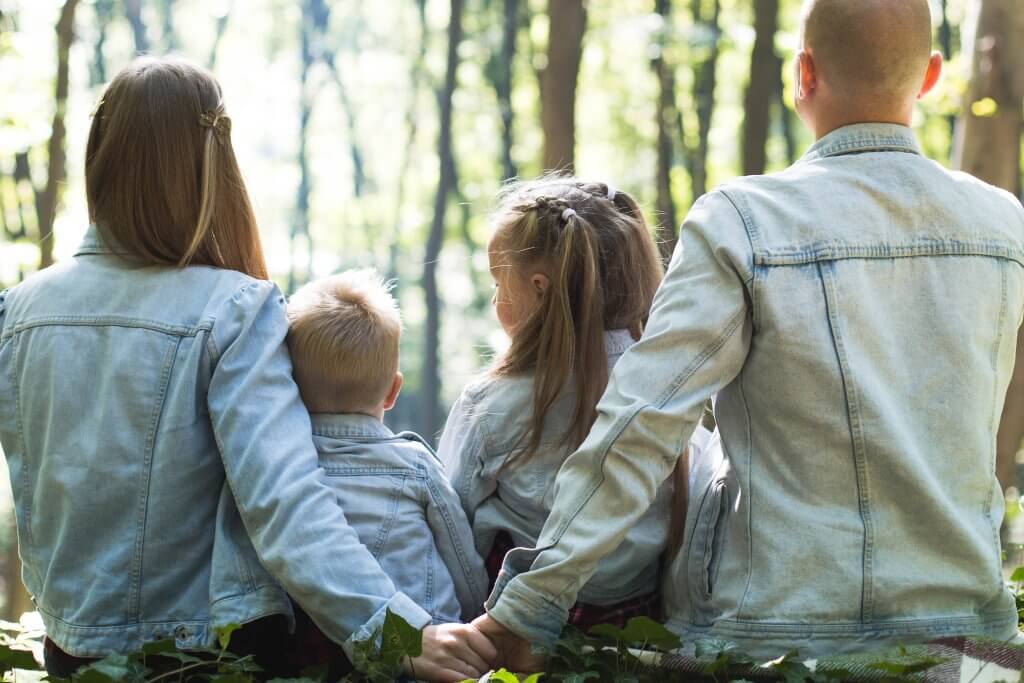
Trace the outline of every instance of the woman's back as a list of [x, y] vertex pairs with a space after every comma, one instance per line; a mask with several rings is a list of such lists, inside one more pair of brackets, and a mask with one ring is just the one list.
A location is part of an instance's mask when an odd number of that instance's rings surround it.
[[[257, 561], [228, 489], [211, 418], [234, 421], [217, 429], [225, 437], [246, 430], [244, 414], [218, 410], [229, 406], [232, 365], [287, 364], [286, 355], [266, 352], [250, 356], [233, 346], [243, 328], [269, 321], [268, 311], [283, 305], [274, 285], [229, 270], [204, 267], [135, 267], [103, 246], [92, 228], [75, 257], [32, 278], [7, 293], [0, 308], [0, 436], [14, 484], [25, 583], [36, 600], [50, 636], [72, 650], [88, 654], [122, 649], [124, 642], [174, 636], [184, 648], [208, 644], [207, 623], [225, 623], [249, 614], [246, 603], [256, 594], [277, 611], [288, 612], [287, 598]], [[294, 429], [305, 428], [301, 406], [294, 400], [282, 410]], [[274, 386], [267, 386], [268, 404], [274, 405]], [[224, 383], [210, 392], [211, 380]]]

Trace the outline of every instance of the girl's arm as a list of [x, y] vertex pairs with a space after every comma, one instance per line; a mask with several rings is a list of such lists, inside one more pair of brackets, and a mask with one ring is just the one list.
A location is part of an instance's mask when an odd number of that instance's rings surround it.
[[427, 475], [426, 483], [428, 498], [426, 517], [433, 534], [438, 552], [452, 577], [464, 620], [469, 621], [482, 613], [484, 602], [487, 596], [487, 577], [483, 562], [475, 546], [474, 535], [455, 491], [447, 479], [440, 465], [431, 457], [427, 464]]
[[449, 480], [457, 493], [468, 521], [473, 522], [477, 508], [497, 491], [497, 480], [484, 474], [486, 451], [486, 433], [482, 418], [479, 414], [469, 392], [464, 392], [452, 407], [438, 447], [438, 456], [443, 464]]
[[[432, 617], [407, 596], [399, 592], [351, 528], [318, 467], [309, 418], [292, 377], [290, 359], [284, 342], [287, 328], [284, 298], [274, 284], [257, 280], [243, 287], [219, 312], [207, 343], [214, 368], [206, 401], [228, 483], [249, 536], [262, 563], [330, 638], [342, 644], [351, 657], [353, 642], [372, 638], [390, 609], [418, 629], [429, 625]], [[452, 679], [451, 672], [474, 675], [478, 667], [465, 666], [469, 650], [477, 651], [484, 646], [472, 633], [463, 633], [458, 643], [430, 626], [424, 638], [437, 645], [416, 664], [439, 680]]]

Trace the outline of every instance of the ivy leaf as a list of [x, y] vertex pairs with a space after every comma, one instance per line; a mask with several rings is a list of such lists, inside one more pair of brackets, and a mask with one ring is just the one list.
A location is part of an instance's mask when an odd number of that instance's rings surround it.
[[14, 649], [5, 644], [0, 644], [0, 672], [5, 672], [15, 668], [19, 669], [34, 670], [41, 670], [30, 650]]
[[631, 645], [650, 645], [662, 650], [673, 650], [681, 647], [681, 641], [679, 637], [657, 622], [647, 617], [642, 616], [632, 618], [628, 621], [625, 628], [621, 632], [623, 641]]
[[571, 673], [565, 674], [562, 678], [563, 683], [583, 683], [588, 680], [593, 679], [600, 679], [600, 674], [596, 671], [586, 671], [581, 673]]
[[133, 668], [127, 656], [120, 654], [114, 654], [98, 661], [81, 670], [81, 674], [73, 676], [73, 680], [85, 683], [104, 683], [108, 681], [119, 681], [132, 680]]
[[527, 677], [522, 683], [538, 683], [543, 673], [534, 673]]
[[892, 660], [885, 660], [868, 664], [867, 668], [878, 670], [898, 676], [904, 676], [922, 672], [949, 661], [948, 658], [929, 656], [925, 655], [917, 657], [910, 655], [904, 655]]
[[230, 624], [215, 629], [218, 641], [222, 650], [226, 650], [228, 648], [232, 634], [237, 630], [241, 628], [241, 625], [236, 623], [228, 623]]
[[213, 666], [213, 661], [204, 660], [198, 657], [182, 652], [175, 650], [172, 651], [162, 652], [152, 656], [157, 656], [175, 660], [184, 664], [196, 664], [205, 662]]
[[413, 658], [422, 655], [422, 632], [412, 626], [401, 617], [388, 609], [384, 621], [382, 635], [381, 656], [384, 661], [390, 663], [398, 663], [404, 655]]
[[146, 656], [176, 652], [177, 650], [174, 639], [164, 639], [145, 643], [141, 649], [141, 653]]
[[617, 643], [622, 642], [624, 637], [624, 631], [613, 625], [609, 624], [599, 624], [592, 627], [588, 630], [588, 635], [607, 639]]
[[762, 667], [774, 670], [781, 676], [786, 683], [804, 683], [808, 678], [812, 677], [812, 673], [808, 667], [798, 660], [798, 651], [793, 650], [778, 658], [762, 664]]
[[499, 683], [519, 683], [518, 677], [504, 668], [499, 669], [499, 670], [491, 672], [487, 677], [489, 681], [495, 681]]
[[1015, 569], [1011, 575], [1010, 581], [1014, 583], [1019, 583], [1024, 582], [1024, 565]]
[[721, 654], [725, 654], [733, 652], [738, 652], [738, 646], [734, 643], [730, 641], [719, 639], [703, 639], [695, 642], [695, 657], [698, 659], [713, 658], [717, 657]]

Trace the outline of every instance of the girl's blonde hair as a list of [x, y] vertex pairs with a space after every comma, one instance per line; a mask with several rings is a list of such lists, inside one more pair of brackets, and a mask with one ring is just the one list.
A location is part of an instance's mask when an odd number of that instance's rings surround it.
[[232, 269], [263, 280], [268, 277], [254, 213], [230, 140], [230, 120], [225, 114], [221, 88], [210, 72], [181, 59], [143, 57], [120, 72], [108, 86], [94, 114], [86, 151], [86, 185], [89, 214], [102, 238], [143, 263], [181, 267], [192, 264]]
[[604, 343], [605, 330], [628, 329], [636, 340], [640, 337], [663, 273], [659, 253], [639, 207], [632, 197], [605, 184], [557, 176], [510, 185], [503, 193], [493, 219], [495, 230], [490, 247], [501, 265], [526, 274], [530, 269], [547, 274], [550, 282], [533, 311], [515, 330], [509, 351], [498, 360], [491, 373], [500, 376], [534, 372], [532, 416], [519, 461], [531, 458], [540, 445], [548, 412], [570, 381], [575, 389], [575, 405], [571, 426], [562, 437], [562, 444], [574, 449], [580, 445], [596, 419], [596, 406], [608, 382], [608, 361]]

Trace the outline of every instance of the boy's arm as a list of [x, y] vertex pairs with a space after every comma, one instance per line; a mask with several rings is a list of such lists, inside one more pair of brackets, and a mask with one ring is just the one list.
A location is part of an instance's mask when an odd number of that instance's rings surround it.
[[457, 494], [466, 516], [471, 523], [474, 518], [477, 508], [497, 490], [497, 481], [484, 475], [485, 435], [481, 417], [475, 413], [475, 404], [467, 393], [463, 393], [452, 407], [438, 446], [438, 455], [448, 479]]
[[476, 549], [473, 532], [460, 504], [459, 498], [444, 474], [439, 463], [434, 462], [432, 455], [427, 468], [428, 474], [426, 481], [428, 495], [426, 518], [432, 532], [439, 553], [453, 579], [456, 595], [460, 604], [463, 620], [468, 621], [483, 613], [483, 604], [487, 596], [487, 577], [483, 562]]
[[[583, 445], [565, 461], [557, 476], [553, 508], [540, 535], [536, 549], [510, 551], [487, 607], [490, 618], [527, 640], [548, 645], [557, 638], [582, 585], [592, 576], [598, 561], [616, 549], [628, 531], [649, 507], [700, 420], [706, 399], [735, 379], [746, 359], [753, 330], [746, 286], [752, 277], [752, 252], [746, 229], [734, 205], [719, 191], [698, 201], [683, 226], [681, 239], [665, 279], [659, 290], [643, 338], [623, 355], [613, 370], [608, 389], [598, 405], [598, 419]], [[482, 630], [492, 626], [485, 616], [480, 623]]]

